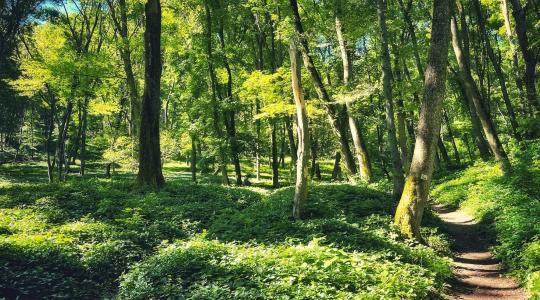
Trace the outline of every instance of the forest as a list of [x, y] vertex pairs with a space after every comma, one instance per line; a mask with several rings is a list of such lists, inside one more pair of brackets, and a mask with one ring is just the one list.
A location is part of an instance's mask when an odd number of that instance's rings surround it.
[[540, 83], [540, 1], [533, 0], [0, 0], [0, 299], [504, 299], [540, 299]]

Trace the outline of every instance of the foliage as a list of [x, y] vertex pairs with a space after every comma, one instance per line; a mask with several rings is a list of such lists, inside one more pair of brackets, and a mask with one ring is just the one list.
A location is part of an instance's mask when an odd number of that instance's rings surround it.
[[[367, 187], [344, 184], [321, 184], [312, 187], [308, 207], [308, 219], [296, 222], [289, 217], [292, 188], [284, 188], [271, 193], [258, 189], [224, 187], [213, 185], [192, 185], [181, 181], [171, 182], [159, 192], [144, 193], [134, 190], [131, 180], [81, 179], [59, 184], [19, 183], [15, 181], [4, 185], [0, 193], [0, 288], [7, 293], [42, 298], [156, 298], [178, 292], [183, 295], [206, 298], [218, 298], [227, 293], [233, 293], [239, 298], [265, 297], [270, 298], [290, 297], [308, 299], [351, 297], [370, 298], [380, 295], [410, 299], [439, 294], [444, 287], [444, 282], [451, 274], [448, 261], [440, 256], [448, 252], [448, 243], [434, 228], [425, 232], [437, 250], [401, 238], [389, 220], [394, 205], [387, 194]], [[117, 295], [122, 273], [120, 291]]]

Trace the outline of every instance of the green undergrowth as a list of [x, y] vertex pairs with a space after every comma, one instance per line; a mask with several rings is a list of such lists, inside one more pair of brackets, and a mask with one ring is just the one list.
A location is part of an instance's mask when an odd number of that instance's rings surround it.
[[293, 188], [283, 188], [273, 192], [252, 188], [238, 188], [213, 185], [193, 185], [173, 180], [161, 191], [144, 193], [133, 188], [131, 180], [74, 179], [62, 184], [42, 184], [12, 180], [4, 182], [0, 189], [0, 297], [15, 298], [97, 299], [102, 298], [147, 299], [157, 298], [194, 299], [252, 299], [369, 299], [373, 298], [420, 299], [441, 294], [451, 274], [447, 258], [448, 242], [437, 230], [437, 219], [428, 212], [424, 230], [431, 247], [402, 239], [390, 221], [395, 206], [387, 194], [369, 187], [346, 184], [315, 184], [310, 187], [306, 218], [298, 222], [291, 218]]
[[495, 163], [479, 163], [463, 171], [449, 180], [443, 180], [434, 189], [431, 194], [432, 198], [438, 203], [462, 209], [474, 216], [478, 221], [486, 225], [496, 241], [493, 251], [503, 262], [528, 288], [533, 297], [540, 297], [540, 143], [536, 142], [513, 147], [511, 153], [513, 171], [505, 177]]

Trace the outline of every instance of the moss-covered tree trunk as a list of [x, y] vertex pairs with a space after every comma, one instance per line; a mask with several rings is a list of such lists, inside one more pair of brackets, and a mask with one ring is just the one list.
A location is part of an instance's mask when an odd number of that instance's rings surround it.
[[448, 58], [448, 51], [450, 36], [450, 0], [434, 0], [433, 5], [432, 33], [428, 55], [428, 62], [425, 74], [424, 91], [424, 96], [422, 101], [414, 151], [410, 171], [407, 177], [403, 193], [397, 208], [395, 216], [395, 223], [406, 237], [421, 239], [420, 226], [424, 209], [428, 197], [434, 162], [441, 124], [442, 104], [445, 95], [446, 73]]
[[139, 186], [145, 186], [153, 188], [158, 188], [164, 185], [165, 181], [162, 173], [160, 149], [160, 133], [159, 126], [160, 104], [160, 85], [162, 66], [160, 46], [161, 48], [161, 9], [159, 0], [148, 0], [145, 6], [145, 23], [146, 27], [144, 36], [145, 52], [145, 77], [144, 92], [141, 116], [141, 125], [139, 139], [139, 169], [137, 180]]
[[297, 154], [295, 194], [293, 204], [293, 217], [298, 219], [303, 216], [305, 204], [307, 200], [308, 178], [308, 170], [310, 142], [310, 138], [308, 124], [308, 117], [301, 84], [301, 78], [299, 62], [300, 62], [300, 57], [294, 39], [291, 43], [289, 52], [291, 64], [291, 69], [292, 87], [295, 103], [297, 119], [297, 129], [298, 139]]

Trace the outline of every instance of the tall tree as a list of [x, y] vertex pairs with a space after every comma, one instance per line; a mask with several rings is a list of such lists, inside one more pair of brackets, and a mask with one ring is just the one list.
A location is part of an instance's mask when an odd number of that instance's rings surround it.
[[293, 205], [293, 217], [298, 219], [303, 216], [305, 204], [307, 200], [308, 178], [309, 148], [310, 150], [310, 137], [309, 133], [307, 112], [303, 94], [301, 82], [300, 61], [300, 57], [294, 39], [291, 41], [289, 53], [290, 53], [291, 75], [292, 87], [296, 110], [297, 120], [297, 129], [298, 137], [296, 175], [295, 195]]
[[[357, 119], [354, 118], [352, 114], [352, 106], [350, 102], [346, 102], [347, 117], [351, 133], [356, 154], [359, 164], [359, 169], [360, 177], [367, 182], [371, 181], [372, 174], [369, 156], [365, 142], [365, 138], [362, 133], [360, 124]], [[352, 63], [349, 51], [347, 48], [347, 41], [344, 35], [343, 24], [341, 17], [343, 12], [342, 1], [338, 0], [336, 4], [336, 12], [335, 21], [336, 33], [338, 40], [341, 55], [343, 70], [343, 81], [346, 86], [350, 85], [353, 75]]]
[[139, 139], [139, 169], [137, 181], [140, 186], [147, 186], [153, 188], [158, 188], [164, 185], [165, 181], [162, 173], [162, 169], [160, 147], [160, 131], [159, 127], [160, 113], [160, 89], [162, 66], [161, 49], [161, 9], [160, 0], [148, 0], [145, 6], [145, 32], [144, 36], [145, 62], [145, 77], [144, 92], [141, 116], [141, 127]]
[[520, 135], [518, 131], [518, 126], [517, 119], [515, 114], [514, 109], [509, 96], [506, 84], [506, 77], [502, 69], [498, 59], [495, 54], [491, 45], [489, 36], [486, 28], [485, 21], [482, 10], [479, 0], [473, 0], [473, 4], [475, 12], [478, 22], [479, 30], [484, 43], [485, 48], [488, 56], [492, 64], [500, 85], [502, 96], [506, 107], [512, 130], [513, 135], [517, 140], [521, 139]]
[[459, 68], [458, 76], [460, 76], [465, 90], [466, 97], [472, 99], [476, 112], [481, 122], [483, 130], [491, 150], [499, 163], [503, 171], [509, 171], [510, 163], [491, 118], [485, 107], [485, 103], [471, 74], [470, 66], [469, 64], [470, 60], [466, 58], [465, 53], [467, 53], [462, 50], [460, 33], [457, 26], [457, 22], [454, 15], [451, 19], [451, 33], [454, 52]]
[[520, 0], [509, 0], [512, 6], [512, 12], [515, 22], [515, 30], [525, 66], [525, 71], [523, 75], [523, 83], [524, 81], [528, 102], [533, 108], [536, 114], [540, 115], [540, 102], [537, 97], [536, 84], [535, 85], [536, 77], [536, 68], [537, 60], [535, 52], [530, 48], [529, 39], [527, 35], [527, 25], [525, 12], [521, 4]]
[[420, 225], [427, 200], [432, 176], [437, 144], [441, 125], [442, 103], [445, 96], [446, 78], [446, 72], [448, 60], [448, 52], [450, 36], [450, 0], [433, 0], [433, 12], [431, 38], [428, 54], [428, 62], [425, 76], [424, 91], [416, 137], [416, 141], [410, 171], [407, 177], [405, 186], [395, 214], [395, 223], [406, 237], [413, 237], [421, 240]]
[[327, 113], [334, 131], [338, 137], [339, 143], [347, 169], [353, 174], [357, 173], [356, 165], [348, 141], [348, 123], [343, 121], [343, 111], [340, 107], [333, 104], [329, 94], [322, 80], [319, 72], [316, 67], [310, 54], [308, 42], [302, 24], [298, 8], [297, 0], [290, 0], [290, 4], [293, 14], [295, 31], [299, 39], [298, 46], [302, 54], [304, 65], [310, 76], [318, 96], [324, 103], [324, 107]]
[[386, 101], [386, 121], [388, 144], [391, 154], [393, 170], [392, 174], [393, 180], [393, 195], [395, 199], [398, 199], [403, 190], [404, 182], [404, 176], [402, 164], [398, 147], [394, 117], [393, 99], [392, 90], [392, 75], [388, 42], [388, 34], [386, 24], [386, 11], [387, 7], [386, 0], [377, 0], [377, 13], [379, 22], [381, 46], [381, 53], [383, 76], [383, 84], [384, 94]]

